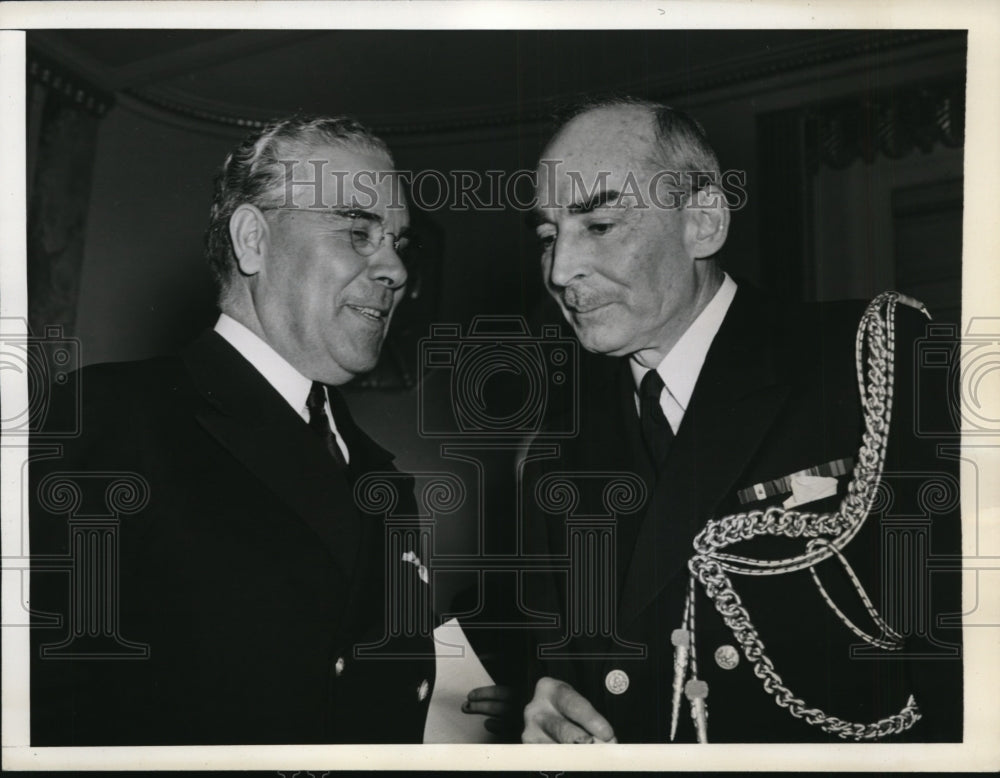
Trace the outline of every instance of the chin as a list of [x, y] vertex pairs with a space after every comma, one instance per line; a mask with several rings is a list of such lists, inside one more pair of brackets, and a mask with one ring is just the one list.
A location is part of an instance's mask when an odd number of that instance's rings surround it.
[[374, 357], [354, 354], [350, 355], [342, 355], [338, 358], [327, 362], [324, 372], [316, 379], [333, 386], [342, 385], [351, 382], [360, 375], [369, 372], [375, 368], [378, 360], [377, 353]]
[[359, 356], [345, 364], [345, 368], [351, 373], [353, 377], [373, 371], [377, 365], [379, 357], [378, 353], [371, 355]]
[[627, 345], [624, 339], [616, 333], [603, 332], [597, 329], [578, 331], [576, 334], [583, 348], [590, 352], [610, 356], [622, 356], [628, 353]]

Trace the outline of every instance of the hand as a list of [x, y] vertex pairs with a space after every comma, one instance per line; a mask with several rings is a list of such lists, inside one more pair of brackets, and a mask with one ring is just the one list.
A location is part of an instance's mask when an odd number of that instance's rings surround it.
[[516, 742], [522, 725], [521, 706], [517, 704], [514, 692], [510, 687], [496, 685], [476, 688], [470, 691], [461, 711], [470, 714], [483, 714], [487, 716], [483, 726], [490, 732], [502, 736], [511, 742]]
[[607, 720], [581, 695], [566, 683], [549, 677], [543, 677], [536, 685], [534, 697], [524, 710], [525, 728], [521, 738], [524, 743], [589, 743], [600, 742], [617, 743], [613, 729]]

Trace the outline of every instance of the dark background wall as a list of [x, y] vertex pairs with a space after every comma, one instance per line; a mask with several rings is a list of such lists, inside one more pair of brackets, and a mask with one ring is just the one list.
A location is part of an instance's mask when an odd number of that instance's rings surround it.
[[[700, 118], [719, 153], [722, 168], [745, 171], [748, 201], [735, 216], [722, 263], [738, 278], [778, 287], [790, 296], [815, 299], [867, 297], [894, 285], [919, 296], [956, 321], [960, 302], [965, 33], [926, 31], [263, 31], [50, 30], [29, 32], [29, 296], [34, 331], [56, 322], [80, 340], [83, 363], [140, 358], [175, 348], [215, 321], [213, 288], [201, 254], [213, 173], [247, 128], [268, 118], [296, 111], [353, 114], [376, 128], [396, 152], [398, 169], [475, 171], [532, 169], [551, 128], [549, 117], [555, 107], [571, 98], [611, 90], [668, 101]], [[418, 402], [446, 408], [453, 402], [447, 380], [419, 384], [418, 342], [435, 322], [468, 325], [476, 314], [518, 314], [536, 323], [549, 318], [531, 237], [518, 210], [464, 211], [445, 208], [419, 215], [430, 241], [420, 296], [398, 323], [393, 360], [349, 396], [360, 422], [411, 470], [456, 469], [441, 459], [441, 440], [420, 435]], [[443, 543], [460, 546], [476, 517], [460, 514], [447, 519]]]

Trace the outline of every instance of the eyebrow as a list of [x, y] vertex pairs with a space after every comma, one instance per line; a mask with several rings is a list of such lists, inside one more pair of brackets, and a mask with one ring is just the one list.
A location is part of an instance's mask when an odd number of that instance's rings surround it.
[[[606, 190], [596, 194], [586, 200], [569, 204], [566, 209], [573, 215], [589, 213], [611, 202], [617, 202], [621, 197], [621, 192], [617, 190]], [[548, 219], [544, 216], [541, 209], [537, 207], [535, 209], [527, 213], [525, 217], [525, 222], [528, 227], [533, 228], [545, 223], [549, 223]]]
[[357, 218], [370, 222], [374, 222], [380, 224], [384, 222], [384, 218], [379, 214], [356, 207], [344, 207], [340, 208], [335, 208], [331, 209], [334, 214], [344, 217], [353, 214]]
[[567, 208], [569, 212], [577, 214], [588, 213], [611, 202], [618, 201], [621, 197], [621, 192], [614, 190], [607, 190], [598, 193], [584, 201], [570, 204]]
[[[354, 212], [356, 217], [365, 221], [377, 223], [381, 225], [385, 225], [385, 217], [377, 213], [359, 208], [347, 208], [338, 210], [339, 213], [344, 214]], [[412, 232], [412, 225], [408, 222], [400, 228], [397, 237], [408, 235]]]

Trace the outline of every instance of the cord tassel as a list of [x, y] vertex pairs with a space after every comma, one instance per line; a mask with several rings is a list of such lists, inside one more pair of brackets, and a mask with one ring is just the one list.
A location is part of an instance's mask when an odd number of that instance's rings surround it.
[[708, 685], [705, 681], [698, 679], [690, 679], [685, 686], [685, 693], [691, 706], [691, 715], [695, 725], [698, 743], [703, 744], [708, 743], [707, 730], [707, 722], [708, 714], [707, 707]]

